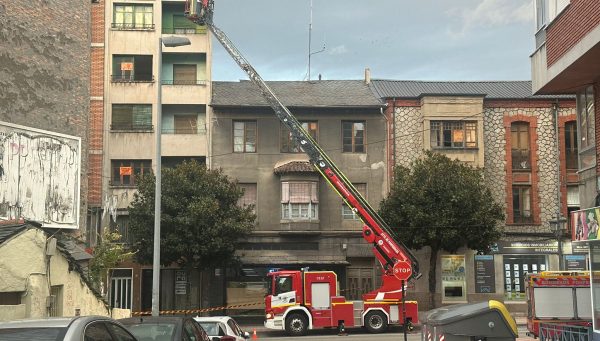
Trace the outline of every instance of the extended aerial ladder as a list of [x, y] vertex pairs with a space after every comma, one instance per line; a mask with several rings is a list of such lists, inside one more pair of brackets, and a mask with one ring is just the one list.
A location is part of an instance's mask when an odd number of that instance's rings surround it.
[[360, 218], [364, 224], [363, 231], [363, 236], [365, 240], [373, 245], [373, 251], [375, 256], [381, 264], [383, 275], [381, 288], [365, 295], [365, 299], [381, 298], [381, 294], [385, 292], [384, 298], [398, 299], [403, 296], [400, 282], [421, 276], [416, 258], [406, 246], [398, 240], [395, 234], [352, 184], [331, 160], [314, 139], [303, 129], [301, 124], [282, 102], [277, 97], [248, 61], [243, 56], [223, 31], [213, 24], [213, 13], [214, 5], [213, 0], [186, 0], [186, 16], [197, 24], [206, 26], [227, 51], [249, 78], [259, 89], [262, 95], [275, 112], [280, 121], [289, 129], [294, 140], [308, 156], [311, 163], [336, 190], [346, 203]]

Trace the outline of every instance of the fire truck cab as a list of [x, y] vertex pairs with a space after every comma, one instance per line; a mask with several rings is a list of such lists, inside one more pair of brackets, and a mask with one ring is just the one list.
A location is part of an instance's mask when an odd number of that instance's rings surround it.
[[337, 276], [333, 271], [296, 271], [287, 270], [268, 273], [269, 287], [265, 301], [266, 309], [265, 327], [272, 329], [284, 330], [291, 336], [304, 335], [308, 329], [327, 328], [365, 327], [371, 332], [376, 333], [385, 331], [390, 324], [404, 324], [404, 313], [409, 323], [418, 321], [418, 306], [416, 301], [407, 301], [403, 312], [402, 300], [374, 300], [346, 301], [345, 297], [339, 295]]
[[589, 272], [579, 271], [575, 272], [559, 271], [543, 271], [545, 272], [527, 274], [525, 278], [525, 288], [528, 308], [527, 321], [528, 335], [535, 337], [539, 336], [540, 323], [575, 325], [590, 325], [592, 317], [591, 298]]

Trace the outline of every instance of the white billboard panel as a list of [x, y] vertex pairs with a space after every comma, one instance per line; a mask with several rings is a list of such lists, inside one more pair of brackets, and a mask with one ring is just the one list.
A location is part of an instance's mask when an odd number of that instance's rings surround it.
[[4, 122], [0, 122], [0, 219], [9, 220], [21, 218], [39, 222], [45, 227], [75, 229], [79, 228], [80, 192], [81, 138], [17, 125]]

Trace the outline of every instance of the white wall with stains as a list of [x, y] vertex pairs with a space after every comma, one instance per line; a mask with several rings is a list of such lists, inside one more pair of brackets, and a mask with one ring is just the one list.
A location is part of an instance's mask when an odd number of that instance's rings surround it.
[[22, 218], [42, 223], [44, 227], [50, 227], [79, 229], [80, 187], [81, 145], [81, 138], [12, 124], [0, 122], [0, 219], [8, 220]]
[[[43, 318], [49, 315], [46, 303], [51, 287], [58, 288], [60, 294], [57, 299], [57, 311], [59, 316], [74, 316], [77, 310], [81, 315], [99, 315], [110, 316], [110, 311], [104, 301], [98, 297], [94, 293], [82, 279], [80, 273], [71, 269], [65, 256], [58, 250], [47, 261], [46, 254], [48, 235], [38, 228], [31, 228], [18, 234], [0, 245], [0, 292], [18, 292], [21, 296], [21, 304], [9, 306], [0, 306], [0, 321], [24, 318]], [[25, 252], [28, 257], [23, 257]]]

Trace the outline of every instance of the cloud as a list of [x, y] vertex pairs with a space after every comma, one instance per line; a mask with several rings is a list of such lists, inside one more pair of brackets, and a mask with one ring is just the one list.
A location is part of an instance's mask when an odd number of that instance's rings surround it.
[[458, 29], [450, 30], [450, 35], [456, 38], [463, 37], [469, 33], [479, 28], [489, 28], [507, 26], [514, 24], [521, 24], [533, 21], [533, 9], [531, 0], [483, 0], [476, 7], [465, 9], [451, 9], [446, 13], [450, 16], [456, 17], [459, 21]]
[[330, 55], [340, 55], [347, 54], [348, 52], [348, 50], [345, 45], [338, 45], [340, 46], [336, 46], [330, 49], [327, 49], [327, 53]]

